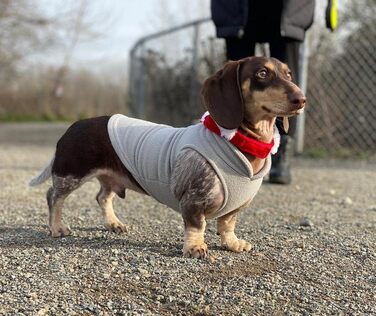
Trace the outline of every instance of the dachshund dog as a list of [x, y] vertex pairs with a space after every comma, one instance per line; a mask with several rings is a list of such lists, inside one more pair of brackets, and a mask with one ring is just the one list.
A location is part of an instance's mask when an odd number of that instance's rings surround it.
[[234, 234], [237, 211], [251, 202], [261, 184], [262, 178], [270, 169], [270, 152], [274, 142], [276, 116], [283, 117], [287, 128], [287, 118], [303, 111], [306, 99], [301, 90], [293, 83], [288, 66], [273, 58], [250, 57], [226, 63], [224, 67], [204, 82], [202, 92], [204, 104], [209, 114], [203, 118], [201, 123], [184, 128], [175, 128], [118, 115], [93, 118], [75, 122], [58, 141], [55, 154], [49, 165], [30, 182], [31, 186], [39, 184], [52, 177], [52, 185], [47, 192], [47, 201], [49, 209], [49, 227], [52, 238], [70, 235], [70, 228], [62, 223], [62, 210], [64, 201], [70, 193], [92, 178], [98, 178], [100, 185], [97, 200], [103, 214], [105, 226], [109, 231], [120, 232], [126, 231], [126, 227], [113, 212], [112, 201], [115, 195], [124, 198], [126, 189], [148, 194], [181, 213], [185, 224], [183, 256], [207, 259], [208, 248], [204, 240], [206, 220], [217, 219], [217, 229], [223, 246], [234, 252], [250, 251], [251, 245]]

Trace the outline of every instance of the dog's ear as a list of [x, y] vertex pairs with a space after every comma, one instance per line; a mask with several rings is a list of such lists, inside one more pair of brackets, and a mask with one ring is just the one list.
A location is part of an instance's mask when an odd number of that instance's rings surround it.
[[221, 126], [227, 129], [233, 129], [239, 127], [244, 117], [244, 104], [239, 79], [239, 74], [242, 63], [242, 61], [230, 61], [225, 64], [223, 68], [205, 81], [202, 90], [202, 94], [205, 106], [215, 121]]

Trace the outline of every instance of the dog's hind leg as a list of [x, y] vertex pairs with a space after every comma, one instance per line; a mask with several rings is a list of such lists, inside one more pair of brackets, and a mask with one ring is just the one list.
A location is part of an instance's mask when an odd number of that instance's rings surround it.
[[[104, 222], [105, 228], [110, 231], [119, 233], [127, 231], [126, 227], [118, 218], [115, 213], [113, 209], [113, 202], [112, 204], [113, 199], [116, 194], [113, 187], [112, 182], [110, 177], [104, 176], [97, 176], [101, 186], [99, 193], [97, 195], [96, 199], [102, 211]], [[123, 190], [117, 190], [122, 192], [117, 194], [124, 198], [125, 196], [125, 192], [123, 188]]]
[[80, 186], [80, 180], [74, 179], [71, 177], [61, 177], [53, 176], [53, 184], [47, 192], [47, 201], [49, 209], [49, 226], [50, 232], [52, 237], [61, 237], [69, 235], [71, 232], [70, 228], [62, 223], [62, 210], [64, 202], [68, 195]]

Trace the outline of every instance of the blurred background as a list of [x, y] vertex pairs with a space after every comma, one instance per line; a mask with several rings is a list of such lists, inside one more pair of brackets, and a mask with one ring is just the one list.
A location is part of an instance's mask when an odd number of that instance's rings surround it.
[[[189, 124], [201, 116], [204, 110], [200, 98], [200, 88], [204, 79], [219, 69], [225, 60], [224, 41], [216, 38], [214, 26], [210, 19], [210, 0], [175, 1], [171, 0], [146, 0], [141, 2], [113, 0], [50, 1], [46, 0], [0, 0], [0, 122], [71, 121], [81, 118], [117, 113], [122, 113], [158, 122], [181, 126]], [[307, 34], [302, 60], [306, 61], [306, 86], [308, 101], [303, 139], [303, 153], [310, 156], [323, 158], [330, 157], [374, 159], [376, 149], [376, 2], [372, 0], [339, 0], [339, 22], [337, 30], [331, 34], [325, 27], [324, 13], [326, 1], [317, 1], [315, 22]], [[260, 45], [257, 50], [259, 55], [268, 55], [268, 45]]]

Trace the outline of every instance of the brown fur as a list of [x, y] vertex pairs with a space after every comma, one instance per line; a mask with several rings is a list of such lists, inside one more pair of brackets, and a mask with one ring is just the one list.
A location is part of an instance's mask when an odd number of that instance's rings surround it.
[[[239, 128], [243, 133], [267, 142], [271, 141], [276, 115], [287, 117], [300, 113], [305, 104], [305, 97], [298, 87], [292, 83], [290, 73], [287, 66], [272, 58], [252, 57], [228, 63], [219, 71], [204, 82], [202, 93], [205, 105], [214, 119], [225, 128]], [[115, 194], [124, 199], [126, 188], [142, 193], [146, 193], [121, 162], [111, 144], [107, 130], [108, 116], [75, 122], [67, 131], [58, 142], [51, 171], [53, 183], [47, 194], [47, 200], [50, 212], [49, 219], [50, 232], [53, 237], [70, 235], [70, 228], [62, 223], [62, 209], [65, 198], [73, 191], [90, 179], [95, 177], [99, 180], [101, 187], [96, 199], [101, 208], [106, 228], [116, 232], [126, 231], [126, 227], [116, 216], [112, 207], [112, 200]], [[203, 156], [192, 150], [187, 150], [178, 157], [174, 167], [171, 189], [179, 201], [185, 226], [183, 253], [187, 257], [208, 258], [208, 248], [204, 240], [206, 220], [215, 217], [215, 212], [222, 207], [224, 199], [224, 190], [216, 173]], [[232, 251], [238, 252], [251, 250], [251, 244], [237, 238], [235, 232], [236, 213], [240, 210], [234, 211], [218, 219], [218, 231], [223, 246]], [[245, 154], [256, 174], [264, 165], [265, 160]], [[45, 181], [48, 171], [48, 167], [36, 180], [34, 185]]]

